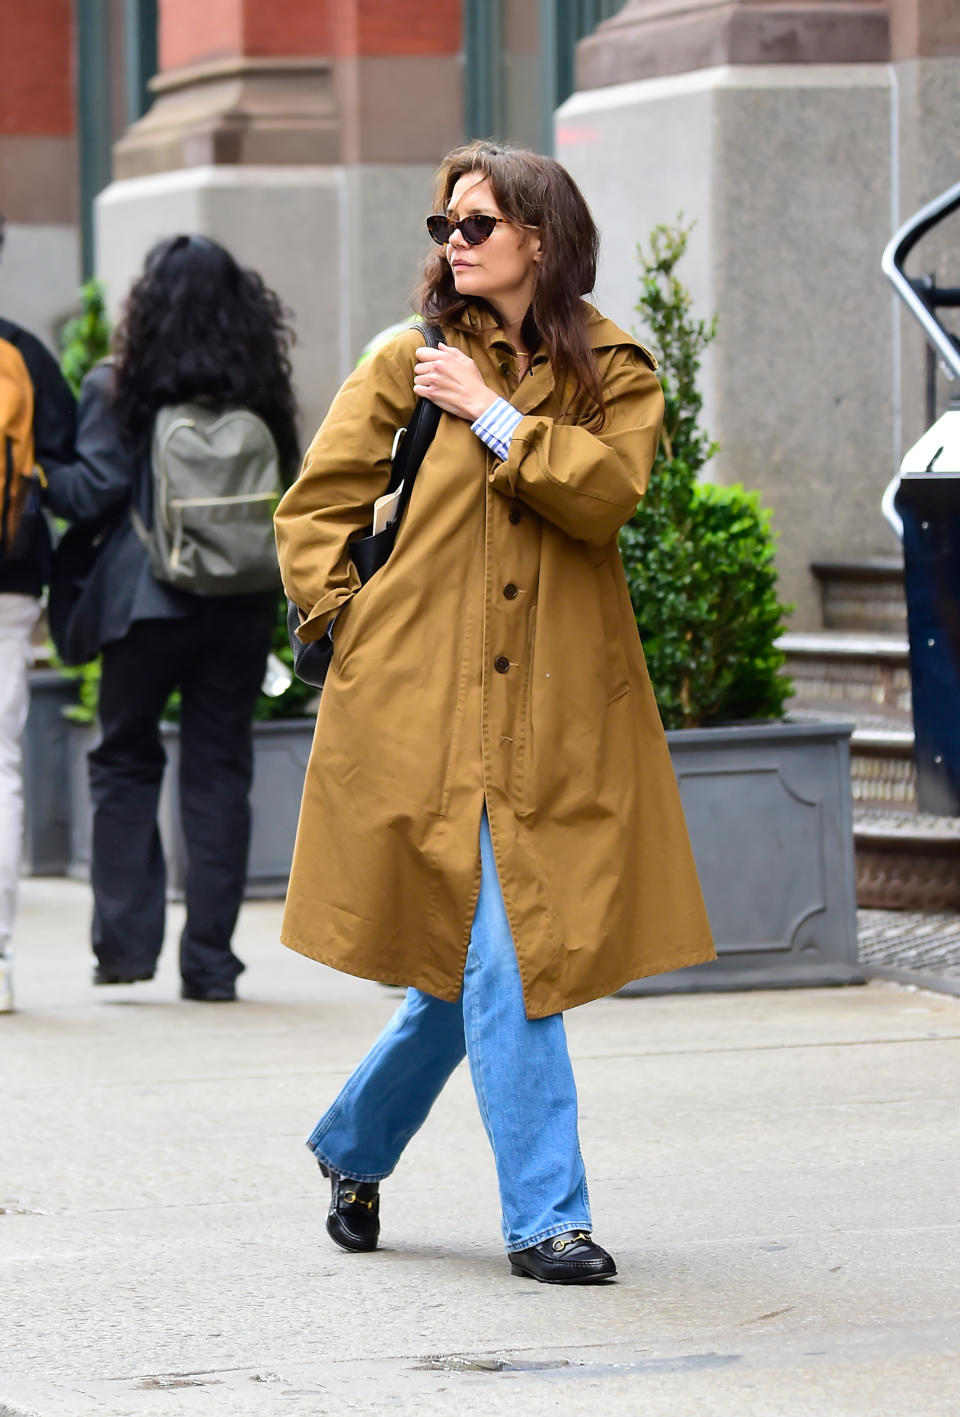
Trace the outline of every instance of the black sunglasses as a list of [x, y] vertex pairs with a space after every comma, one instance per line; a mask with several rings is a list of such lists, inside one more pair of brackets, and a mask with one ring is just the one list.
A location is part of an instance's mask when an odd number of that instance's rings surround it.
[[429, 235], [437, 244], [444, 245], [449, 241], [454, 231], [458, 230], [470, 246], [475, 246], [483, 243], [492, 235], [498, 223], [521, 226], [534, 231], [535, 227], [486, 214], [476, 213], [456, 221], [442, 214], [434, 214], [427, 217], [426, 224]]

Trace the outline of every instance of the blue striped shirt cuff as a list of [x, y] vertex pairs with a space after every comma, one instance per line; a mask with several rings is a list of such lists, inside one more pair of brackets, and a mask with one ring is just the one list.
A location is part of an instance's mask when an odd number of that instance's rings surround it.
[[471, 425], [471, 429], [495, 454], [500, 460], [505, 461], [509, 454], [509, 445], [514, 432], [524, 416], [503, 398], [497, 398], [483, 414]]

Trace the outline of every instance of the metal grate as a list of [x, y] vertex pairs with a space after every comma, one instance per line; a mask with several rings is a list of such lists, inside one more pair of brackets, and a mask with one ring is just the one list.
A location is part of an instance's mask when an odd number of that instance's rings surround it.
[[940, 913], [861, 909], [858, 913], [858, 934], [860, 959], [865, 965], [937, 976], [960, 984], [960, 914], [949, 912]]

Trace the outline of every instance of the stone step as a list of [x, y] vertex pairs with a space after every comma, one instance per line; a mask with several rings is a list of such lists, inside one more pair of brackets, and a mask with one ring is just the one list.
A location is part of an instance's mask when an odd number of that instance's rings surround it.
[[851, 716], [857, 723], [879, 715], [906, 729], [911, 724], [911, 703], [908, 641], [905, 636], [824, 629], [817, 632], [788, 632], [780, 637], [779, 645], [786, 655], [784, 672], [794, 683], [794, 695], [790, 702], [790, 708], [817, 712], [820, 716]]
[[874, 728], [857, 726], [852, 734], [850, 749], [852, 790], [855, 807], [915, 812], [917, 805], [917, 782], [914, 758], [914, 736], [912, 730], [905, 728]]
[[[899, 720], [870, 715], [858, 721], [848, 716], [855, 726], [850, 741], [850, 757], [853, 800], [855, 807], [915, 811], [917, 801], [916, 770], [913, 757], [914, 733]], [[838, 720], [837, 710], [827, 713], [791, 708], [787, 720], [812, 723]]]
[[825, 628], [879, 633], [888, 632], [906, 634], [907, 616], [903, 585], [903, 559], [891, 557], [851, 562], [813, 562], [810, 569], [820, 583], [823, 624]]
[[855, 808], [854, 821], [858, 906], [868, 908], [936, 911], [960, 909], [960, 818], [933, 816], [912, 811], [877, 811], [862, 807]]

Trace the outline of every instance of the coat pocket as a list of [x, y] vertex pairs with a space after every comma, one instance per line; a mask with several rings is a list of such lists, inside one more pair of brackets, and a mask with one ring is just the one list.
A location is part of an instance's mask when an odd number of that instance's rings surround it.
[[630, 686], [628, 665], [624, 647], [619, 598], [613, 570], [608, 559], [604, 559], [594, 566], [605, 644], [605, 656], [607, 679], [608, 701], [612, 702], [627, 692]]
[[340, 674], [346, 660], [357, 641], [371, 594], [371, 590], [378, 584], [378, 575], [363, 584], [343, 606], [337, 615], [331, 633], [333, 647], [332, 658], [333, 668]]

